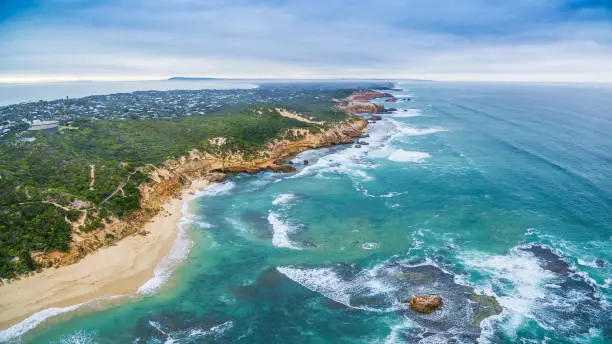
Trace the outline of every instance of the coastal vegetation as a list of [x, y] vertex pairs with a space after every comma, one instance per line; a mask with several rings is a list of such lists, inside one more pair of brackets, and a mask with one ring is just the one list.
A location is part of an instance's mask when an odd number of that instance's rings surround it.
[[[218, 155], [227, 152], [239, 152], [247, 158], [264, 149], [267, 144], [277, 139], [298, 140], [301, 134], [291, 129], [307, 129], [310, 133], [325, 130], [330, 123], [344, 121], [353, 116], [337, 107], [337, 99], [351, 95], [353, 89], [318, 89], [272, 103], [229, 105], [220, 111], [204, 116], [181, 116], [171, 119], [138, 119], [106, 120], [93, 117], [76, 116], [60, 124], [71, 129], [52, 132], [39, 131], [26, 134], [35, 140], [22, 141], [24, 133], [17, 133], [4, 137], [0, 145], [0, 279], [11, 278], [41, 267], [33, 258], [37, 252], [68, 251], [74, 236], [96, 231], [141, 209], [141, 185], [149, 180], [149, 171], [166, 161], [188, 155], [193, 149]], [[290, 111], [304, 116], [302, 120], [282, 115], [280, 111]], [[116, 238], [107, 232], [103, 240], [110, 242]], [[216, 143], [217, 138], [223, 138], [223, 145]]]

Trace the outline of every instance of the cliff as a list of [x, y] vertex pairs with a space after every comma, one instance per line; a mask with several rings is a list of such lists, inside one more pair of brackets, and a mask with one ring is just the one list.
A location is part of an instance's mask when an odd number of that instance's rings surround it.
[[187, 155], [175, 160], [169, 160], [160, 166], [147, 166], [142, 169], [148, 173], [149, 181], [140, 185], [141, 196], [141, 209], [120, 220], [114, 219], [102, 229], [86, 233], [74, 229], [71, 246], [67, 252], [57, 251], [32, 253], [33, 259], [43, 267], [48, 267], [73, 264], [98, 248], [112, 244], [130, 235], [140, 234], [147, 235], [140, 231], [146, 223], [162, 209], [162, 205], [170, 199], [178, 197], [181, 191], [196, 179], [206, 179], [212, 182], [224, 181], [227, 172], [241, 172], [254, 173], [264, 170], [284, 170], [282, 163], [287, 159], [305, 150], [352, 142], [353, 139], [361, 136], [368, 125], [364, 119], [353, 116], [344, 122], [326, 123], [317, 129], [290, 129], [284, 139], [278, 139], [268, 143], [264, 149], [247, 157], [243, 152], [222, 149], [227, 140], [221, 137], [210, 140], [211, 145], [219, 147], [213, 153], [193, 150]]
[[360, 92], [356, 92], [346, 99], [350, 102], [366, 102], [374, 99], [383, 98], [392, 98], [393, 96], [392, 94], [375, 91], [362, 91]]
[[386, 98], [393, 99], [393, 95], [376, 91], [361, 91], [359, 92], [354, 92], [351, 96], [347, 97], [343, 103], [338, 107], [350, 113], [357, 114], [365, 114], [384, 113], [385, 109], [383, 106], [376, 104], [370, 102], [370, 100], [381, 98]]
[[355, 114], [359, 113], [363, 114], [368, 113], [366, 114], [380, 113], [384, 112], [385, 108], [380, 105], [368, 102], [350, 102], [340, 107], [344, 110]]

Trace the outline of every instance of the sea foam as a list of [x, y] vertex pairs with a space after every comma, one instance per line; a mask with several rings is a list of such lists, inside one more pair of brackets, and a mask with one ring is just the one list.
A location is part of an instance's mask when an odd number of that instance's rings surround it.
[[419, 109], [407, 109], [404, 111], [395, 111], [390, 114], [387, 114], [386, 117], [401, 118], [410, 118], [422, 116], [422, 111]]
[[420, 163], [431, 157], [431, 155], [425, 152], [407, 151], [400, 149], [392, 153], [388, 158], [388, 160], [399, 162], [411, 162]]
[[517, 248], [513, 248], [507, 255], [496, 255], [474, 252], [463, 253], [459, 258], [472, 270], [476, 270], [488, 277], [483, 284], [473, 285], [488, 295], [495, 295], [499, 303], [508, 311], [504, 320], [504, 329], [509, 335], [513, 336], [525, 317], [535, 318], [533, 308], [539, 298], [544, 297], [544, 288], [547, 280], [555, 276], [552, 273], [541, 268], [537, 259], [531, 254], [521, 251]]
[[297, 199], [296, 198], [296, 195], [292, 194], [280, 194], [273, 200], [272, 204], [276, 206], [281, 205], [287, 204], [293, 200]]
[[202, 339], [207, 338], [216, 339], [222, 336], [226, 332], [232, 329], [234, 325], [233, 321], [227, 321], [221, 324], [212, 327], [208, 329], [196, 328], [181, 330], [170, 331], [163, 328], [162, 324], [154, 321], [149, 321], [149, 325], [157, 330], [162, 335], [166, 337], [165, 344], [183, 343], [188, 342], [190, 343]]
[[230, 192], [236, 185], [233, 181], [228, 181], [223, 183], [218, 183], [212, 184], [208, 186], [203, 190], [195, 194], [196, 197], [203, 196], [213, 196], [226, 195], [230, 193]]
[[277, 247], [287, 248], [297, 250], [301, 250], [302, 248], [292, 242], [289, 238], [289, 234], [295, 231], [295, 229], [292, 225], [281, 218], [277, 212], [270, 211], [267, 218], [269, 222], [273, 227], [273, 231], [272, 244]]
[[[168, 255], [164, 257], [154, 270], [154, 277], [147, 281], [138, 289], [138, 293], [148, 295], [156, 292], [171, 276], [174, 271], [184, 260], [187, 256], [193, 244], [186, 232], [188, 226], [195, 222], [196, 216], [190, 212], [189, 207], [190, 203], [195, 199], [205, 195], [210, 196], [219, 194], [220, 190], [228, 190], [226, 185], [225, 188], [219, 187], [211, 192], [205, 192], [209, 188], [214, 187], [219, 184], [213, 184], [185, 200], [181, 206], [182, 216], [177, 224], [179, 231], [178, 235]], [[206, 227], [206, 223], [203, 222], [198, 225]]]
[[86, 303], [81, 303], [73, 306], [58, 308], [49, 308], [34, 314], [29, 317], [21, 322], [7, 329], [0, 331], [0, 342], [4, 342], [22, 335], [27, 332], [33, 329], [49, 318], [54, 316], [76, 310]]

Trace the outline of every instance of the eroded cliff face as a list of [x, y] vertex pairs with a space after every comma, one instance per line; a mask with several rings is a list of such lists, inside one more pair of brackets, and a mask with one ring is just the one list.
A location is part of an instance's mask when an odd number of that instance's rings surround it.
[[341, 108], [348, 112], [355, 113], [369, 114], [378, 113], [382, 113], [385, 109], [383, 106], [376, 104], [368, 102], [350, 102], [347, 104], [342, 106]]
[[[363, 118], [353, 117], [344, 122], [324, 124], [320, 131], [305, 129], [292, 129], [295, 139], [280, 139], [269, 143], [266, 148], [247, 158], [242, 152], [227, 151], [220, 148], [218, 153], [203, 152], [195, 150], [177, 160], [169, 160], [161, 166], [150, 166], [146, 167], [150, 181], [141, 185], [141, 209], [120, 220], [115, 219], [103, 228], [89, 233], [82, 233], [77, 230], [73, 231], [73, 238], [70, 249], [66, 252], [57, 251], [33, 253], [33, 259], [44, 267], [49, 267], [73, 264], [95, 250], [116, 242], [130, 235], [140, 234], [145, 235], [141, 230], [147, 222], [162, 210], [162, 206], [169, 200], [180, 196], [181, 191], [196, 179], [206, 179], [214, 183], [225, 179], [226, 173], [235, 172], [255, 173], [267, 169], [282, 170], [282, 162], [292, 156], [308, 149], [327, 147], [337, 144], [350, 143], [353, 139], [361, 136], [367, 127], [367, 123]], [[224, 140], [216, 140], [221, 146]]]

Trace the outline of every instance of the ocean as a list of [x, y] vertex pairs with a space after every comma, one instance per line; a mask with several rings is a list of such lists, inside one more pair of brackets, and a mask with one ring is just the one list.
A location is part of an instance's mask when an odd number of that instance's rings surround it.
[[[150, 281], [131, 302], [98, 301], [58, 315], [20, 336], [21, 343], [506, 343], [612, 343], [612, 315], [610, 311], [612, 272], [612, 87], [595, 85], [493, 84], [417, 82], [396, 84], [398, 102], [384, 104], [398, 109], [370, 126], [365, 143], [307, 151], [292, 160], [299, 171], [287, 174], [264, 173], [235, 176], [196, 195], [184, 212], [181, 239]], [[405, 302], [413, 295], [442, 295], [444, 310], [426, 316], [409, 310]], [[499, 315], [492, 303], [483, 310], [490, 315], [480, 322], [483, 308], [475, 310], [476, 295], [494, 296], [501, 307]], [[40, 322], [34, 319], [10, 330], [18, 334]]]

